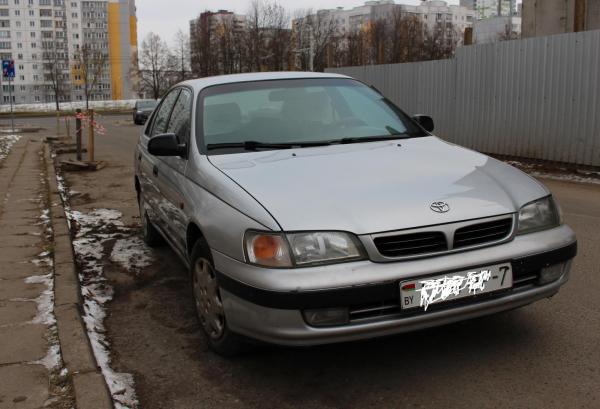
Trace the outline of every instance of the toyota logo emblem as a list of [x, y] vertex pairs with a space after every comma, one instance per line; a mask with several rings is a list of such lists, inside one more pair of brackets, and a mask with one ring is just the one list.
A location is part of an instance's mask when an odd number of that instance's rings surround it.
[[434, 202], [430, 205], [430, 209], [435, 212], [440, 213], [445, 213], [449, 211], [450, 209], [449, 205], [447, 203], [439, 201], [440, 202]]

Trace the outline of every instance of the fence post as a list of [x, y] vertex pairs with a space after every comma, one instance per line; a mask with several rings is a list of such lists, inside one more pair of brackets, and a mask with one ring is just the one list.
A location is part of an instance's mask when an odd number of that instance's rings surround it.
[[91, 162], [95, 161], [94, 160], [94, 113], [93, 109], [89, 109], [89, 129], [88, 150], [88, 160]]
[[77, 160], [80, 161], [82, 160], [82, 151], [81, 147], [82, 139], [82, 128], [81, 113], [81, 109], [76, 109], [76, 146]]

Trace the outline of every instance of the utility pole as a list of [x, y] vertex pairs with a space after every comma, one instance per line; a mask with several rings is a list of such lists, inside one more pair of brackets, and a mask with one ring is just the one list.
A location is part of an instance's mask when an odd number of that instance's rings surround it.
[[16, 131], [15, 130], [14, 121], [13, 104], [12, 89], [11, 81], [12, 83], [12, 78], [10, 75], [8, 78], [9, 96], [10, 108], [11, 128], [12, 132]]

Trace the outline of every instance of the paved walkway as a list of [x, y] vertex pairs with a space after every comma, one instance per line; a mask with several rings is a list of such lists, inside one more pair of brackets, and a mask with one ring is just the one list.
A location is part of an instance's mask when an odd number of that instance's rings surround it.
[[25, 408], [58, 407], [64, 403], [56, 383], [59, 378], [55, 372], [60, 369], [60, 357], [55, 334], [52, 285], [51, 248], [47, 243], [48, 225], [43, 216], [47, 203], [47, 191], [42, 143], [25, 136], [15, 144], [7, 157], [0, 164], [0, 408]]

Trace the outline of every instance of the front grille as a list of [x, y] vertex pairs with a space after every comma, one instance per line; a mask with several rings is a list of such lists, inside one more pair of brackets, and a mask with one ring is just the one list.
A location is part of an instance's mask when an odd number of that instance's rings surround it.
[[470, 225], [456, 230], [454, 237], [454, 244], [453, 248], [460, 248], [474, 246], [497, 241], [505, 238], [510, 234], [512, 227], [512, 217], [498, 220]]
[[442, 232], [424, 232], [417, 233], [380, 237], [374, 238], [374, 243], [378, 250], [383, 256], [392, 257], [408, 256], [426, 253], [434, 253], [448, 250], [447, 242], [445, 236]]

